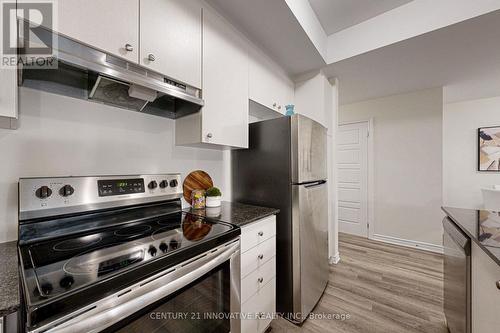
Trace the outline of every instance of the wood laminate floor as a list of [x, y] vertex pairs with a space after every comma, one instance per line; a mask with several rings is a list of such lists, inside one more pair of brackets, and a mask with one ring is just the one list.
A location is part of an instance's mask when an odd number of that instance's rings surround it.
[[272, 333], [304, 332], [311, 333], [337, 332], [348, 333], [390, 333], [394, 332], [401, 333], [447, 333], [442, 307], [443, 299], [443, 286], [442, 255], [412, 249], [383, 243], [341, 233], [339, 237], [340, 262], [330, 268], [329, 284], [322, 298], [314, 310], [313, 314], [338, 315], [350, 315], [349, 320], [308, 318], [302, 327], [298, 327], [281, 318], [271, 322]]

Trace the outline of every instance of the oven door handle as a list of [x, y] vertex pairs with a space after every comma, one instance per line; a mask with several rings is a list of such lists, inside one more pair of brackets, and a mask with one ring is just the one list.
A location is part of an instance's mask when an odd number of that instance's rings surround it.
[[175, 269], [171, 269], [157, 275], [132, 287], [130, 292], [123, 293], [123, 291], [102, 300], [87, 307], [82, 311], [80, 315], [71, 314], [61, 320], [57, 326], [48, 329], [45, 327], [39, 329], [45, 332], [69, 332], [73, 333], [82, 332], [99, 332], [135, 313], [146, 306], [155, 302], [169, 295], [201, 277], [228, 260], [232, 260], [236, 255], [239, 263], [239, 253], [240, 245], [238, 241], [218, 247], [216, 251], [208, 252], [189, 261], [176, 266]]

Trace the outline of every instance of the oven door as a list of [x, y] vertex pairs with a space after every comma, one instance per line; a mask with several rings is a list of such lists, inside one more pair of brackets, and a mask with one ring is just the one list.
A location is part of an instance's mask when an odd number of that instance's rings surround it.
[[237, 316], [230, 316], [240, 312], [240, 261], [239, 240], [222, 245], [211, 251], [198, 256], [109, 297], [89, 306], [75, 314], [62, 319], [60, 324], [47, 330], [47, 332], [199, 332], [225, 332], [240, 333], [240, 322]]

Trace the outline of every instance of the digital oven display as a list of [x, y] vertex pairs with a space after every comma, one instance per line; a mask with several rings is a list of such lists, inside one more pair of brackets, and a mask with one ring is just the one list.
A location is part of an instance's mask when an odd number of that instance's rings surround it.
[[140, 178], [136, 179], [125, 179], [103, 180], [98, 180], [98, 192], [100, 197], [130, 194], [143, 193], [145, 192], [144, 179]]

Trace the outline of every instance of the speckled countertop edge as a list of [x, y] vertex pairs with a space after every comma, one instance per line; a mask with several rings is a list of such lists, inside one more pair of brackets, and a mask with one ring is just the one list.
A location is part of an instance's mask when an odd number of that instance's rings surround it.
[[13, 242], [0, 243], [0, 316], [4, 316], [17, 311], [20, 305], [19, 290], [18, 260], [17, 251], [17, 241], [11, 241]]
[[279, 209], [244, 204], [240, 203], [223, 201], [220, 207], [209, 208], [198, 210], [191, 209], [190, 207], [184, 209], [184, 211], [197, 215], [215, 219], [224, 222], [233, 224], [241, 227], [242, 226], [279, 213]]

